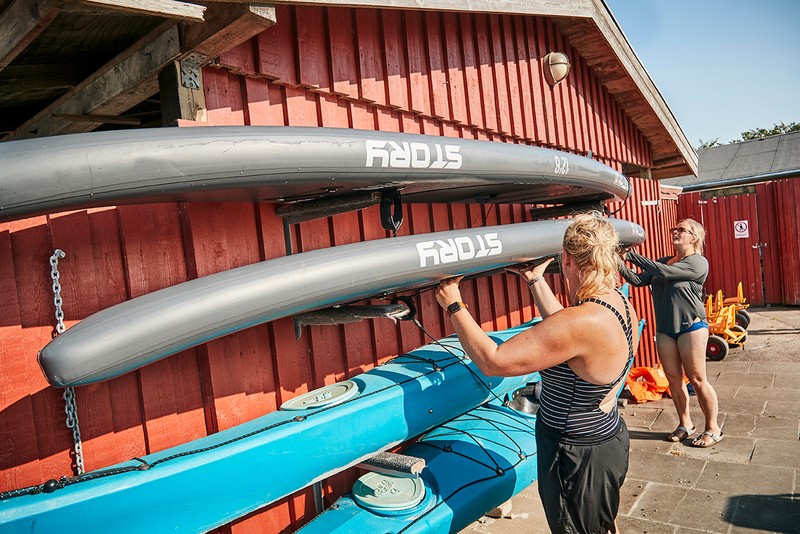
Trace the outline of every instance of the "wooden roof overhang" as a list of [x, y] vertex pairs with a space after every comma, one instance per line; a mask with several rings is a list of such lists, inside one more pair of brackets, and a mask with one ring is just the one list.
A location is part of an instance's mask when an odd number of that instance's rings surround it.
[[[94, 130], [104, 124], [137, 120], [130, 111], [158, 92], [158, 73], [169, 64], [189, 56], [209, 60], [275, 24], [275, 8], [240, 0], [149, 0], [143, 3], [132, 0], [0, 0], [0, 112], [12, 110], [6, 119], [0, 118], [0, 140]], [[551, 17], [651, 144], [654, 164], [651, 169], [625, 168], [625, 173], [660, 179], [697, 173], [697, 155], [659, 91], [641, 63], [603, 0], [356, 0], [278, 0], [272, 4], [286, 4], [495, 13]]]

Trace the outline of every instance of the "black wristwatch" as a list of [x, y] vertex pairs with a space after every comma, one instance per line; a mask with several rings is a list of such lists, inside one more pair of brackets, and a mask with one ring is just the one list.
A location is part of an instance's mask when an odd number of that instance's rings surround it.
[[451, 316], [462, 309], [465, 309], [469, 307], [465, 303], [458, 301], [448, 304], [447, 310], [448, 316]]

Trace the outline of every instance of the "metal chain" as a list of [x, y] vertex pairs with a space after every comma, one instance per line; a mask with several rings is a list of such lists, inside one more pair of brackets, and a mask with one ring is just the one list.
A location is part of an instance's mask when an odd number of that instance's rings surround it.
[[[66, 425], [72, 432], [74, 447], [77, 474], [80, 475], [84, 473], [84, 467], [81, 437], [74, 388], [70, 387], [65, 387], [63, 395], [65, 403]], [[60, 278], [58, 267], [58, 260], [65, 257], [65, 253], [61, 249], [56, 249], [50, 258], [52, 286], [54, 298], [56, 325], [56, 331], [58, 335], [65, 331], [64, 316], [62, 305]]]

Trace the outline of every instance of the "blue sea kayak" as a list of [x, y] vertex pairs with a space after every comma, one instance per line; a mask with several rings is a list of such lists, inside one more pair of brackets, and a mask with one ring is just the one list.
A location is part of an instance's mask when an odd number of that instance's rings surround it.
[[470, 411], [432, 430], [403, 453], [426, 460], [427, 465], [419, 477], [403, 477], [371, 472], [361, 477], [350, 492], [299, 531], [303, 534], [388, 533], [397, 534], [458, 532], [483, 515], [512, 497], [535, 481], [537, 476], [535, 434], [534, 430], [535, 416], [523, 414], [494, 401]]
[[[227, 430], [182, 445], [98, 471], [0, 494], [0, 533], [106, 533], [112, 525], [115, 534], [126, 532], [202, 532], [221, 526], [384, 451], [490, 400], [504, 398], [507, 393], [538, 379], [538, 373], [512, 378], [486, 377], [465, 356], [458, 339], [453, 336], [422, 347], [346, 381], [330, 385], [288, 401], [277, 411]], [[489, 335], [499, 344], [532, 326], [536, 321]]]

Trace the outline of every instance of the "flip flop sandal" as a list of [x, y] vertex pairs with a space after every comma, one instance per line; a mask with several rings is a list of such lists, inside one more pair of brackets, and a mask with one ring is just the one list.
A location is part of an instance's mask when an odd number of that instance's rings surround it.
[[689, 429], [682, 425], [679, 425], [666, 439], [666, 441], [673, 442], [679, 442], [691, 436], [695, 432], [696, 426]]
[[[718, 436], [709, 431], [705, 431], [696, 439], [692, 441], [692, 446], [701, 448], [705, 448], [713, 446], [723, 440], [724, 434], [721, 432]], [[713, 440], [709, 443], [704, 443], [701, 441], [704, 436], [709, 436]]]

